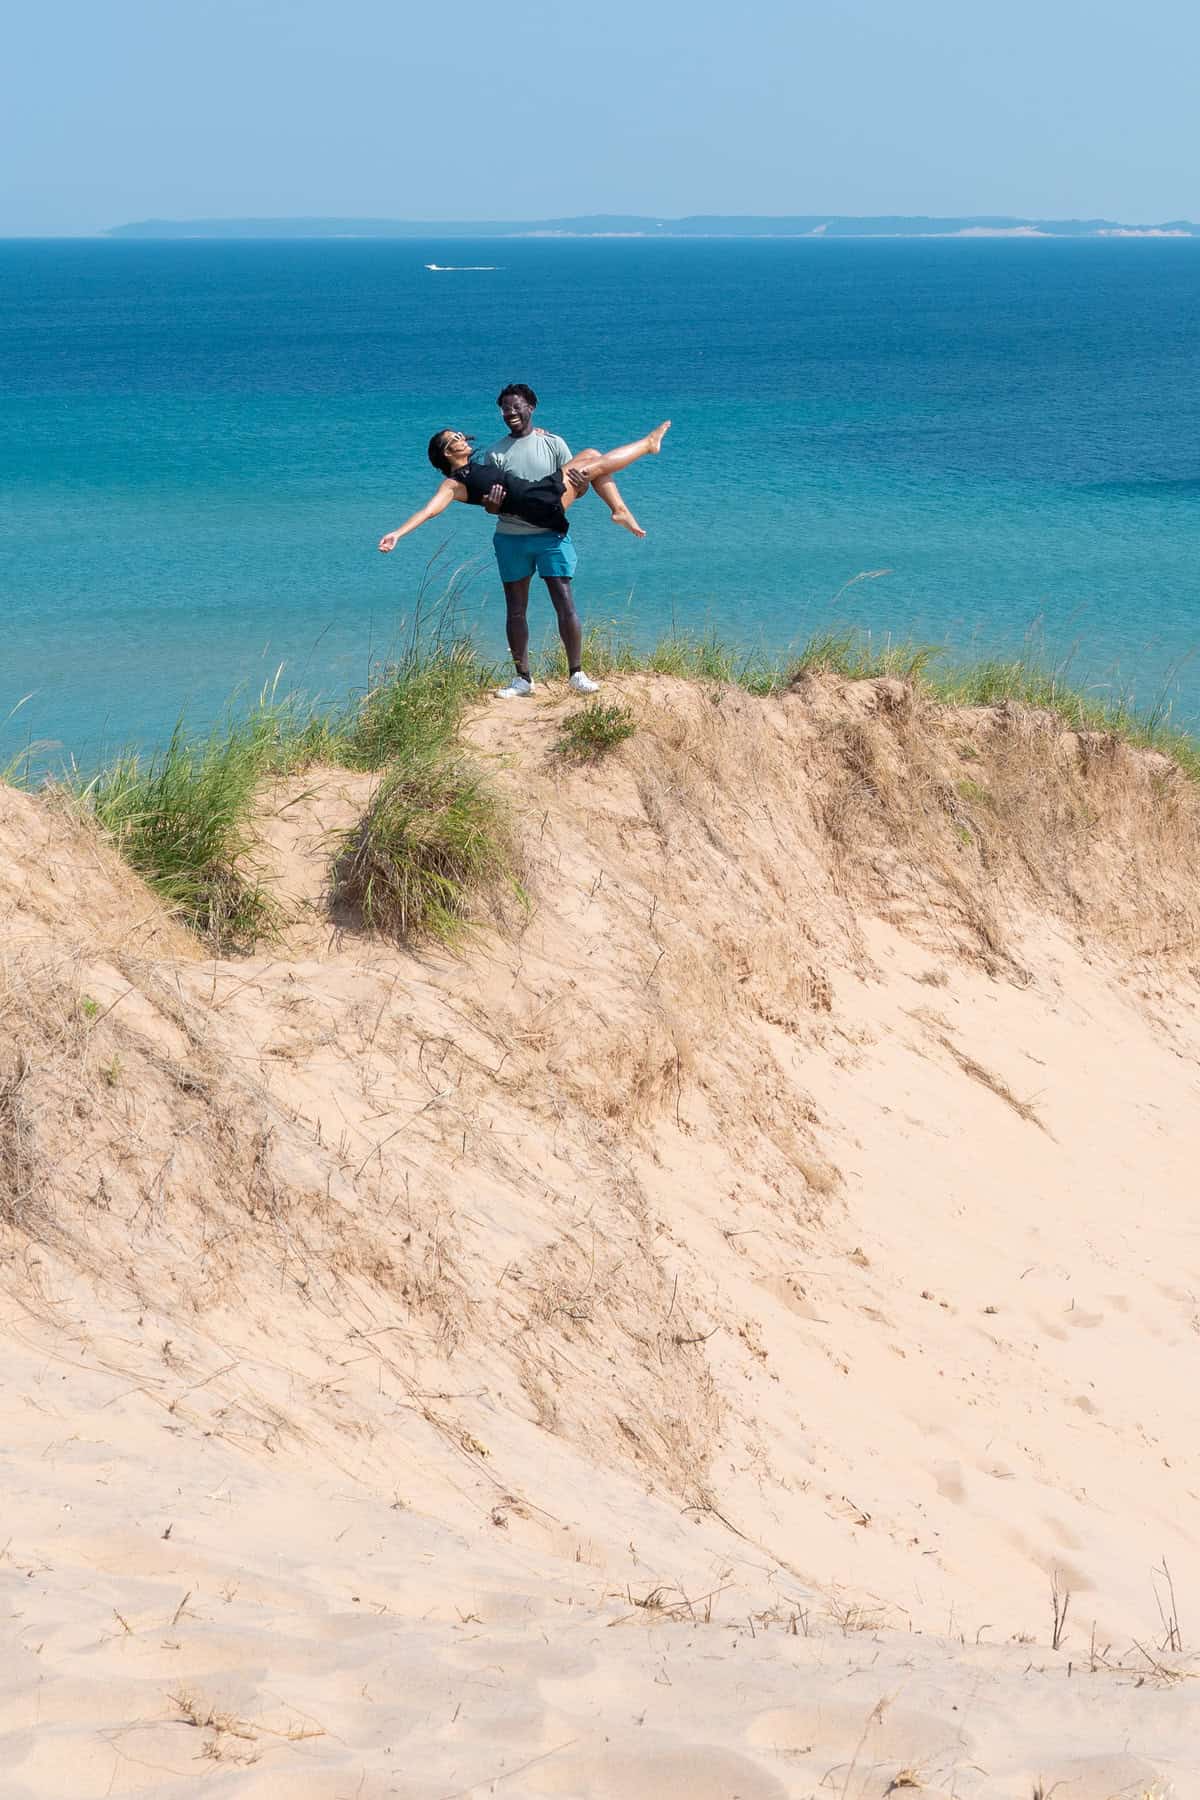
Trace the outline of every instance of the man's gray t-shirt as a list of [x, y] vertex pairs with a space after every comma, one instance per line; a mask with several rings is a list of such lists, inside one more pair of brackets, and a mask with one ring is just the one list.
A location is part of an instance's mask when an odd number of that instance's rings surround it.
[[[565, 440], [554, 434], [537, 429], [521, 438], [508, 435], [485, 449], [477, 452], [472, 461], [512, 473], [527, 480], [536, 480], [551, 474], [569, 461], [571, 454]], [[496, 532], [505, 535], [525, 535], [538, 533], [540, 528], [509, 514], [502, 513], [496, 517]]]

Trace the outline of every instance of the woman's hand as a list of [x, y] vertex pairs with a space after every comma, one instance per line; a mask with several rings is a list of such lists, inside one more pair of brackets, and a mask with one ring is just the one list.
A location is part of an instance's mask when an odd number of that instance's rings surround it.
[[398, 528], [386, 534], [379, 542], [378, 549], [385, 554], [394, 549], [398, 541], [430, 519], [439, 515], [460, 495], [465, 501], [466, 487], [451, 478], [445, 478], [440, 484], [432, 499]]

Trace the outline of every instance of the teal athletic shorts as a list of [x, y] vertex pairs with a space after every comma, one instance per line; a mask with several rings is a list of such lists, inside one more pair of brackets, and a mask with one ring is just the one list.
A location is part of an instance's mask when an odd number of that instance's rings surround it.
[[561, 536], [552, 532], [497, 534], [492, 539], [502, 584], [530, 578], [535, 572], [542, 577], [572, 578], [577, 566], [577, 552], [569, 534]]

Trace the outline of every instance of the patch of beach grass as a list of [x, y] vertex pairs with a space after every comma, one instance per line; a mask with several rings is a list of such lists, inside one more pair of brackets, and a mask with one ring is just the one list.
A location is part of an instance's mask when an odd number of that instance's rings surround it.
[[595, 761], [634, 734], [636, 725], [631, 708], [620, 702], [593, 702], [567, 715], [555, 747], [556, 754], [577, 761]]
[[125, 859], [190, 927], [209, 939], [218, 950], [245, 949], [274, 928], [275, 910], [268, 894], [246, 867], [251, 847], [246, 823], [255, 793], [266, 772], [292, 751], [294, 718], [262, 705], [249, 719], [229, 721], [202, 740], [189, 740], [180, 722], [165, 749], [147, 755], [126, 751], [75, 789], [78, 798], [110, 836]]
[[481, 900], [518, 887], [513, 836], [507, 810], [474, 759], [462, 750], [441, 745], [411, 747], [396, 760], [385, 777], [367, 814], [346, 840], [334, 866], [334, 904], [352, 909], [369, 928], [406, 943], [427, 936], [451, 948], [460, 943], [469, 930]]
[[832, 674], [848, 680], [895, 679], [918, 683], [923, 681], [941, 653], [937, 647], [908, 641], [876, 640], [871, 634], [848, 630], [843, 632], [817, 634], [806, 643], [789, 666], [789, 680], [794, 683], [809, 674]]
[[[696, 633], [674, 630], [646, 648], [640, 648], [613, 622], [591, 626], [584, 634], [582, 661], [586, 671], [601, 678], [624, 674], [656, 674], [723, 685], [738, 685], [762, 694], [778, 691], [787, 683], [783, 663], [757, 650], [738, 649], [712, 632]], [[567, 667], [561, 646], [555, 644], [537, 659], [536, 673], [543, 679], [566, 679]]]
[[[1126, 697], [1092, 692], [1068, 680], [1066, 668], [1050, 666], [1035, 654], [960, 663], [944, 647], [905, 640], [875, 639], [871, 634], [849, 630], [815, 635], [788, 664], [788, 686], [810, 675], [830, 675], [847, 680], [897, 679], [910, 684], [917, 693], [949, 706], [1009, 707], [1054, 715], [1069, 731], [1102, 733], [1141, 748], [1152, 749], [1172, 759], [1192, 780], [1200, 780], [1200, 744], [1195, 735], [1173, 724], [1169, 704], [1161, 701], [1143, 712]], [[774, 691], [743, 680], [754, 691]]]
[[278, 702], [269, 688], [245, 717], [228, 716], [205, 737], [191, 738], [180, 720], [164, 750], [148, 753], [124, 750], [88, 779], [71, 783], [76, 797], [108, 833], [123, 856], [185, 922], [220, 951], [243, 951], [275, 930], [279, 915], [268, 891], [253, 873], [253, 843], [249, 822], [256, 795], [267, 778], [322, 763], [358, 769], [382, 769], [396, 762], [408, 770], [434, 770], [453, 744], [464, 707], [479, 690], [488, 672], [469, 644], [438, 643], [427, 650], [412, 646], [398, 662], [386, 666], [362, 698], [333, 711], [319, 711], [295, 695]]
[[[888, 679], [903, 681], [928, 698], [949, 705], [1014, 707], [1053, 714], [1070, 730], [1100, 732], [1169, 757], [1192, 779], [1200, 782], [1200, 744], [1195, 735], [1173, 724], [1169, 705], [1162, 702], [1141, 711], [1126, 698], [1093, 693], [1068, 680], [1065, 667], [1053, 668], [1035, 654], [960, 664], [945, 647], [850, 629], [818, 633], [787, 655], [737, 648], [713, 633], [671, 632], [647, 648], [640, 648], [615, 622], [591, 627], [584, 637], [584, 667], [601, 678], [629, 674], [658, 674], [741, 688], [760, 697], [772, 696], [813, 676], [826, 675], [849, 681]], [[538, 672], [544, 679], [565, 678], [567, 665], [557, 645], [538, 660]]]
[[398, 759], [433, 755], [453, 740], [466, 705], [479, 696], [494, 674], [469, 641], [462, 640], [429, 648], [412, 647], [396, 662], [386, 666], [355, 708], [331, 724], [323, 753], [324, 759], [363, 769], [381, 769]]
[[1141, 712], [1122, 696], [1113, 697], [1096, 695], [1071, 684], [1059, 671], [1024, 657], [1010, 660], [988, 659], [974, 664], [931, 671], [925, 681], [935, 697], [947, 704], [965, 706], [1012, 706], [1051, 714], [1072, 731], [1105, 733], [1142, 748], [1152, 749], [1174, 760], [1192, 780], [1200, 780], [1200, 744], [1194, 735], [1173, 724], [1169, 706], [1162, 702]]

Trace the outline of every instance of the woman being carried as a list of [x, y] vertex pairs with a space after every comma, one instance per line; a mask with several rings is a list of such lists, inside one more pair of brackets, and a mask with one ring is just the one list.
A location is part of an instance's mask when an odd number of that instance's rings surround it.
[[449, 428], [434, 434], [428, 446], [429, 461], [446, 476], [429, 502], [400, 526], [380, 539], [379, 550], [389, 553], [399, 540], [456, 502], [481, 506], [497, 485], [506, 490], [502, 509], [542, 531], [565, 535], [568, 530], [566, 511], [594, 481], [616, 473], [646, 455], [658, 453], [671, 421], [667, 419], [643, 438], [605, 453], [586, 448], [553, 474], [532, 481], [471, 461], [473, 439]]

